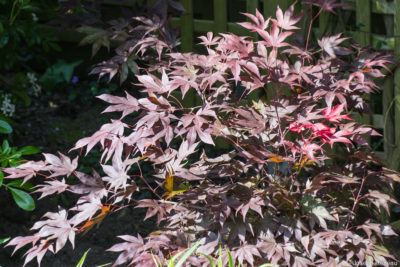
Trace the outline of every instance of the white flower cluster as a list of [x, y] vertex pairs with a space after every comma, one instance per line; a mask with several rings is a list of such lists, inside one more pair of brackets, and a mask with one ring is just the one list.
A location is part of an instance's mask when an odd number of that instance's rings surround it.
[[41, 87], [37, 82], [37, 78], [35, 74], [36, 73], [27, 73], [28, 82], [30, 87], [31, 93], [32, 95], [37, 96], [40, 94], [42, 88]]
[[4, 115], [11, 117], [12, 117], [15, 112], [15, 105], [11, 103], [10, 95], [8, 94], [4, 94], [2, 104], [0, 109]]
[[38, 17], [37, 16], [35, 13], [31, 13], [32, 19], [35, 23], [36, 22], [38, 21]]

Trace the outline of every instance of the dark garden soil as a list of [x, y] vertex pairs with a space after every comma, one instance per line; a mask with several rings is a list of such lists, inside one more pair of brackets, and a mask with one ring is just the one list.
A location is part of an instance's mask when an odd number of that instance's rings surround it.
[[[32, 105], [19, 111], [15, 127], [16, 133], [13, 137], [12, 145], [20, 147], [28, 145], [33, 145], [48, 153], [55, 153], [59, 151], [66, 154], [78, 139], [90, 135], [99, 128], [104, 122], [108, 121], [110, 117], [99, 115], [106, 106], [93, 98], [84, 100], [69, 101], [68, 96], [58, 95], [50, 97], [43, 96], [39, 99], [33, 99]], [[114, 244], [121, 242], [116, 236], [127, 234], [134, 235], [139, 234], [145, 236], [155, 229], [155, 222], [151, 220], [144, 222], [145, 210], [128, 208], [105, 218], [99, 229], [93, 229], [84, 236], [80, 234], [76, 235], [75, 250], [69, 244], [55, 255], [50, 253], [45, 255], [41, 265], [45, 267], [74, 267], [85, 252], [90, 249], [85, 262], [83, 266], [92, 267], [114, 262], [118, 254], [104, 251]], [[29, 230], [39, 218], [49, 211], [56, 211], [58, 206], [71, 207], [78, 196], [69, 193], [64, 196], [47, 197], [36, 202], [36, 209], [32, 212], [22, 211], [14, 202], [10, 193], [0, 188], [0, 238], [20, 236], [32, 234]], [[18, 267], [23, 265], [22, 257], [26, 249], [22, 249], [12, 256], [12, 247], [0, 248], [0, 267]], [[33, 260], [27, 267], [37, 266], [37, 262]], [[36, 178], [33, 183], [39, 183], [41, 178]]]

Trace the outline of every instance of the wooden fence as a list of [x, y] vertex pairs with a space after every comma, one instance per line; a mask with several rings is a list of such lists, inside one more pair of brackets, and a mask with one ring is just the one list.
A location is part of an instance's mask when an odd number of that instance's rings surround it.
[[[398, 60], [400, 53], [400, 0], [341, 0], [346, 6], [335, 15], [326, 12], [322, 13], [318, 20], [317, 25], [313, 30], [315, 35], [319, 37], [330, 31], [337, 32], [349, 31], [349, 25], [353, 25], [353, 35], [356, 41], [363, 46], [372, 46], [390, 50]], [[274, 16], [278, 5], [283, 9], [288, 8], [294, 1], [288, 0], [180, 0], [187, 11], [179, 18], [173, 18], [174, 25], [179, 25], [181, 29], [182, 51], [188, 52], [195, 49], [194, 43], [198, 43], [194, 36], [211, 31], [216, 32], [230, 32], [240, 35], [250, 33], [229, 19], [228, 13], [232, 3], [242, 7], [241, 12], [254, 13], [257, 7], [266, 17]], [[393, 68], [393, 74], [378, 82], [383, 90], [380, 95], [368, 97], [373, 107], [374, 115], [364, 115], [360, 118], [362, 122], [373, 126], [385, 136], [380, 138], [369, 140], [380, 157], [387, 161], [389, 166], [396, 169], [400, 169], [400, 68]], [[299, 13], [303, 7], [300, 0], [296, 7]], [[213, 14], [202, 15], [201, 12]], [[200, 17], [209, 17], [206, 20]]]
[[[370, 45], [388, 50], [394, 53], [396, 59], [400, 59], [400, 0], [340, 0], [347, 7], [337, 11], [337, 16], [327, 12], [321, 14], [313, 31], [318, 38], [329, 32], [333, 33], [349, 31], [349, 25], [353, 25], [352, 36], [363, 46]], [[278, 5], [285, 11], [295, 0], [180, 0], [186, 10], [180, 18], [173, 18], [173, 24], [180, 27], [181, 31], [182, 51], [187, 52], [195, 50], [198, 42], [195, 37], [210, 31], [217, 32], [230, 32], [240, 35], [248, 35], [249, 32], [234, 22], [242, 20], [246, 17], [236, 14], [240, 12], [254, 13], [257, 7], [265, 17], [274, 16]], [[400, 170], [400, 68], [394, 68], [392, 74], [382, 81], [378, 81], [382, 89], [382, 93], [376, 96], [368, 97], [372, 104], [374, 114], [370, 116], [365, 115], [360, 118], [362, 122], [373, 126], [384, 135], [384, 137], [370, 140], [377, 154], [386, 161], [391, 168]], [[78, 41], [82, 37], [72, 32], [67, 31], [62, 34], [61, 40], [68, 36], [68, 40]], [[296, 12], [301, 12], [304, 7], [299, 0], [296, 6]], [[115, 6], [115, 1], [109, 0], [104, 2]], [[306, 26], [306, 18], [302, 21], [303, 31]], [[149, 0], [150, 4], [156, 0]]]

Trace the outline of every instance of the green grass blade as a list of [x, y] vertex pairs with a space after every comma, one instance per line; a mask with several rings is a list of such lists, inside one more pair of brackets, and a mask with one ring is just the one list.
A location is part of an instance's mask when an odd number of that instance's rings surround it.
[[220, 245], [219, 247], [219, 254], [218, 263], [218, 267], [223, 267], [222, 256], [222, 249]]
[[90, 247], [83, 255], [82, 257], [76, 266], [77, 267], [82, 267], [89, 251], [90, 251]]
[[196, 253], [203, 256], [210, 262], [211, 266], [212, 267], [216, 267], [216, 266], [213, 260], [210, 256], [205, 254], [201, 252]]
[[234, 267], [232, 257], [229, 251], [227, 251], [228, 260], [229, 266], [230, 267]]
[[190, 255], [194, 253], [196, 249], [200, 246], [200, 241], [198, 241], [195, 245], [186, 252], [178, 262], [176, 266], [177, 267], [181, 267], [184, 262], [190, 257]]
[[158, 257], [154, 255], [152, 251], [151, 252], [152, 258], [155, 264], [155, 267], [162, 267], [162, 263], [158, 261], [157, 260]]
[[172, 267], [174, 266], [174, 262], [178, 257], [184, 253], [185, 253], [186, 249], [182, 251], [180, 251], [180, 252], [176, 254], [172, 257], [171, 252], [170, 255], [170, 259], [171, 260], [167, 261], [168, 265], [168, 267]]
[[10, 237], [5, 238], [1, 239], [0, 240], [0, 245], [4, 244], [10, 240]]

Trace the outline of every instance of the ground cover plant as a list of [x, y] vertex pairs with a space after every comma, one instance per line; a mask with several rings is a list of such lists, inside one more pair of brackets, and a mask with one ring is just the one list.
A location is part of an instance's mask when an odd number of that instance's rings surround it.
[[[16, 179], [8, 183], [4, 183], [4, 174], [0, 169], [0, 190], [9, 190], [12, 195], [14, 200], [19, 207], [27, 211], [31, 211], [35, 208], [35, 204], [33, 199], [26, 191], [32, 192], [33, 191], [31, 183], [22, 183], [22, 179]], [[31, 146], [26, 146], [20, 149], [10, 146], [10, 145], [7, 139], [3, 139], [3, 141], [0, 147], [0, 164], [2, 168], [16, 166], [27, 161], [23, 159], [23, 156], [28, 155], [35, 154], [41, 151], [35, 147]], [[8, 134], [12, 133], [12, 127], [6, 122], [0, 119], [0, 135]]]
[[0, 117], [12, 118], [16, 110], [16, 106], [28, 106], [31, 102], [31, 97], [40, 94], [41, 88], [37, 82], [37, 78], [35, 72], [35, 66], [42, 66], [48, 64], [47, 54], [52, 51], [60, 51], [61, 47], [56, 43], [56, 38], [41, 28], [39, 23], [40, 13], [46, 10], [49, 14], [55, 10], [54, 3], [50, 3], [45, 0], [41, 1], [32, 1], [28, 0], [20, 1], [16, 0], [10, 1], [1, 0], [0, 5], [0, 98], [1, 103]]
[[[88, 234], [108, 216], [130, 207], [147, 209], [146, 219], [156, 216], [159, 229], [146, 237], [121, 235], [122, 242], [111, 247], [109, 251], [120, 253], [114, 265], [147, 266], [167, 264], [173, 256], [199, 242], [198, 250], [186, 259], [186, 266], [207, 266], [210, 261], [206, 256], [218, 258], [220, 252], [223, 264], [229, 263], [228, 250], [234, 263], [243, 266], [258, 266], [265, 263], [294, 266], [351, 266], [357, 262], [387, 265], [396, 260], [385, 247], [385, 237], [397, 234], [380, 220], [389, 213], [391, 204], [398, 204], [391, 196], [393, 182], [400, 182], [399, 174], [384, 167], [369, 149], [365, 136], [377, 134], [372, 128], [355, 122], [349, 114], [354, 111], [363, 112], [367, 104], [361, 96], [379, 90], [372, 79], [384, 76], [383, 71], [391, 61], [389, 57], [375, 51], [345, 44], [348, 40], [340, 34], [325, 37], [313, 43], [309, 33], [304, 43], [295, 44], [291, 38], [302, 15], [294, 15], [292, 6], [284, 12], [279, 7], [274, 18], [264, 18], [257, 10], [255, 14], [245, 14], [250, 21], [239, 24], [257, 34], [258, 39], [226, 33], [215, 36], [210, 33], [200, 39], [207, 52], [205, 55], [176, 52], [163, 34], [158, 34], [157, 19], [138, 18], [144, 22], [142, 39], [130, 50], [141, 55], [157, 51], [159, 60], [140, 70], [136, 83], [142, 88], [141, 94], [126, 92], [125, 97], [104, 94], [97, 97], [110, 104], [104, 112], [122, 112], [120, 118], [111, 120], [91, 136], [79, 140], [72, 149], [87, 154], [96, 146], [102, 147], [101, 168], [88, 173], [77, 171], [79, 157], [71, 158], [61, 153], [55, 155], [44, 153], [44, 160], [28, 162], [12, 168], [3, 168], [7, 179], [23, 178], [26, 182], [39, 174], [47, 180], [35, 188], [41, 198], [66, 191], [81, 195], [74, 207], [46, 213], [32, 228], [33, 235], [13, 238], [7, 245], [19, 249], [31, 243], [25, 254], [27, 263], [36, 258], [39, 264], [48, 250], [56, 254], [69, 241], [73, 246], [77, 235]], [[310, 1], [304, 1], [328, 12], [337, 6], [336, 1]], [[200, 104], [188, 107], [182, 103], [189, 91], [196, 93]], [[211, 149], [217, 141], [230, 144], [225, 152]], [[143, 190], [152, 192], [153, 198], [142, 199], [138, 197]], [[76, 176], [78, 184], [66, 183], [69, 176]], [[264, 96], [254, 101], [252, 95], [257, 93]], [[152, 170], [145, 174], [143, 168]]]

